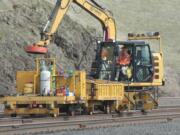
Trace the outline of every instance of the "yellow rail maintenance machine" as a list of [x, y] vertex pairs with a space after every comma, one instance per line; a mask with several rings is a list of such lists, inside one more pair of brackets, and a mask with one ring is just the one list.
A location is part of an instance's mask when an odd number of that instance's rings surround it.
[[26, 50], [29, 53], [38, 53], [43, 54], [47, 53], [47, 47], [58, 28], [58, 27], [72, 2], [76, 4], [99, 20], [102, 25], [104, 38], [102, 42], [98, 42], [95, 59], [92, 65], [92, 69], [88, 76], [87, 76], [85, 71], [75, 71], [71, 69], [62, 70], [64, 69], [57, 67], [56, 60], [53, 58], [36, 58], [36, 69], [32, 71], [18, 71], [16, 81], [18, 94], [13, 96], [7, 96], [0, 98], [0, 100], [5, 106], [5, 114], [10, 115], [16, 115], [25, 114], [29, 115], [34, 114], [49, 114], [54, 116], [58, 116], [62, 112], [70, 113], [73, 114], [77, 112], [80, 113], [89, 113], [91, 114], [97, 110], [109, 113], [114, 111], [119, 112], [126, 110], [143, 110], [143, 111], [156, 108], [158, 105], [158, 86], [164, 85], [163, 66], [163, 55], [161, 43], [160, 41], [159, 49], [156, 54], [151, 52], [151, 47], [145, 40], [155, 39], [161, 41], [160, 35], [159, 32], [155, 32], [146, 34], [128, 34], [128, 41], [116, 41], [116, 27], [115, 20], [109, 12], [93, 0], [57, 0], [54, 10], [43, 30], [41, 40], [37, 43], [27, 47]]

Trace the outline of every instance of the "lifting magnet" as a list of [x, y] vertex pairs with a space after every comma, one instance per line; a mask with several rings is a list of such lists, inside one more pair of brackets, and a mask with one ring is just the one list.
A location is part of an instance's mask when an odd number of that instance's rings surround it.
[[25, 50], [27, 53], [38, 54], [46, 54], [48, 51], [49, 50], [45, 47], [41, 47], [34, 44], [35, 45], [28, 45], [25, 49]]

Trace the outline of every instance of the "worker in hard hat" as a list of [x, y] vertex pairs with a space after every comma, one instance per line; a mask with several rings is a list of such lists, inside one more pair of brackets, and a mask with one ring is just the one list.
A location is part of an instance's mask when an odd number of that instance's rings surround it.
[[131, 79], [132, 73], [130, 68], [131, 60], [131, 52], [127, 49], [129, 48], [123, 47], [122, 47], [117, 60], [117, 64], [118, 68], [117, 69], [116, 76], [115, 80], [117, 81], [120, 80], [124, 80], [122, 79], [124, 75], [125, 76], [127, 76], [125, 77], [129, 79], [130, 77]]

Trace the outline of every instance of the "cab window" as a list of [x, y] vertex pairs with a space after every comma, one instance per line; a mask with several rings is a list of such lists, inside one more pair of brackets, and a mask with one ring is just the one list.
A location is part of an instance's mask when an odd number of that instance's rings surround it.
[[136, 49], [136, 58], [137, 62], [139, 62], [144, 65], [148, 65], [151, 64], [150, 53], [149, 46], [145, 45], [146, 46], [137, 46]]
[[109, 61], [113, 61], [114, 57], [114, 47], [110, 46], [103, 46], [101, 52], [101, 58], [106, 57], [106, 60]]

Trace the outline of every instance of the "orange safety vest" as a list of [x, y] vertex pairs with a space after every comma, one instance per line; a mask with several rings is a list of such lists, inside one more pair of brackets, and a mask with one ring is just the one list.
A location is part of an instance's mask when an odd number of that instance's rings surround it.
[[117, 64], [121, 65], [125, 65], [123, 66], [128, 65], [129, 65], [131, 61], [131, 55], [129, 55], [125, 50], [123, 51], [122, 51], [118, 59]]

